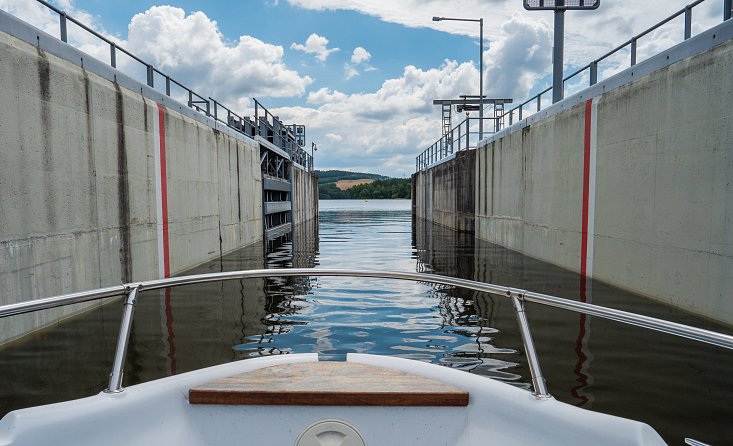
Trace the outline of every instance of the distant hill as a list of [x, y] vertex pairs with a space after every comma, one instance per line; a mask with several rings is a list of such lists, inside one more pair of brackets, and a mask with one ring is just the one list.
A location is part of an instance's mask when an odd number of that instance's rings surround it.
[[335, 183], [340, 180], [350, 180], [369, 179], [378, 180], [389, 179], [389, 177], [383, 175], [367, 173], [336, 170], [317, 170], [314, 172], [318, 175], [319, 181], [318, 179], [319, 184], [330, 183]]
[[[334, 170], [318, 171], [319, 199], [365, 199], [374, 198], [378, 199], [409, 198], [411, 190], [410, 179], [399, 179], [377, 174]], [[349, 187], [343, 189], [345, 185]]]

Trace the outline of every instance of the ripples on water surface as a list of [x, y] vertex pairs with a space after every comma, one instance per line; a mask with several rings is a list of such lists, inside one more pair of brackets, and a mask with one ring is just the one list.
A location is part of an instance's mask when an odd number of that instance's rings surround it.
[[[356, 278], [272, 278], [181, 287], [168, 292], [148, 292], [139, 300], [126, 368], [126, 385], [229, 361], [274, 354], [316, 352], [329, 359], [339, 359], [349, 352], [364, 352], [430, 361], [498, 379], [528, 389], [530, 380], [511, 302], [503, 298], [422, 283]], [[733, 444], [730, 420], [733, 415], [732, 353], [665, 335], [534, 305], [528, 305], [530, 323], [550, 392], [561, 401], [591, 409], [645, 421], [657, 429], [670, 444], [681, 444], [684, 435], [715, 444]], [[304, 267], [355, 268], [429, 272], [524, 288], [727, 332], [731, 331], [600, 283], [583, 284], [577, 275], [462, 234], [416, 221], [414, 229], [408, 201], [373, 200], [369, 201], [321, 201], [319, 226], [298, 227], [289, 240], [269, 244], [265, 255], [261, 244], [253, 245], [195, 269], [195, 273], [258, 268]], [[110, 304], [0, 350], [0, 379], [7, 384], [0, 391], [0, 411], [94, 394], [105, 387], [119, 324], [120, 304]]]

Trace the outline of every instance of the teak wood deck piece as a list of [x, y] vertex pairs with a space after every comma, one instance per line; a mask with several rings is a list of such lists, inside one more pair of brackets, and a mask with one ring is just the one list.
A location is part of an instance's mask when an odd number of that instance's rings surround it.
[[380, 367], [346, 362], [301, 362], [267, 367], [221, 379], [190, 389], [188, 401], [192, 404], [282, 405], [343, 406], [467, 406], [469, 398], [468, 392], [450, 385], [431, 379]]

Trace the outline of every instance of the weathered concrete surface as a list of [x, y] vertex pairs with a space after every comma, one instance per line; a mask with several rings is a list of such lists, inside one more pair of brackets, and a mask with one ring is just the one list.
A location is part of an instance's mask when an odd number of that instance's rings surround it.
[[[595, 97], [597, 142], [596, 174], [590, 180], [595, 189], [595, 206], [590, 209], [595, 229], [588, 237], [593, 249], [589, 260], [593, 277], [729, 324], [733, 322], [733, 74], [733, 41], [728, 41], [709, 50], [666, 67], [635, 81]], [[476, 195], [477, 237], [578, 272], [581, 268], [584, 138], [586, 107], [582, 103], [498, 138], [477, 149], [477, 175], [481, 182]]]
[[294, 165], [291, 179], [293, 187], [292, 206], [293, 217], [292, 222], [295, 226], [316, 219], [318, 215], [318, 183], [316, 175], [297, 166]]
[[450, 228], [460, 231], [474, 231], [475, 225], [474, 212], [475, 200], [474, 196], [475, 186], [475, 150], [457, 152], [454, 158], [428, 169], [416, 172], [412, 177], [413, 192], [412, 196], [413, 206], [413, 212], [416, 217]]
[[[9, 303], [159, 276], [158, 226], [156, 198], [155, 123], [159, 118], [158, 103], [10, 36], [0, 32], [0, 61], [11, 61], [0, 65], [0, 186], [0, 305]], [[167, 171], [170, 267], [173, 274], [262, 238], [261, 179], [256, 144], [244, 136], [219, 131], [166, 107], [164, 115]], [[2, 320], [1, 343], [80, 311], [76, 308], [66, 308]]]

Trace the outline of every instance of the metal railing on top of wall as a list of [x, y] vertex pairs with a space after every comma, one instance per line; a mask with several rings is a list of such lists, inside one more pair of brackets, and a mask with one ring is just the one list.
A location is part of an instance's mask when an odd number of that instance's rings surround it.
[[[467, 150], [471, 148], [476, 148], [479, 138], [478, 123], [481, 118], [474, 118], [468, 117], [450, 131], [444, 134], [438, 140], [416, 157], [416, 171], [426, 168], [436, 162], [453, 154], [458, 151]], [[484, 135], [494, 133], [489, 129], [493, 129], [497, 127], [496, 123], [499, 118], [489, 117], [484, 117]], [[493, 121], [490, 125], [486, 125], [488, 121]]]
[[[578, 69], [563, 79], [564, 83], [586, 72], [589, 72], [589, 86], [595, 85], [598, 81], [598, 67], [599, 63], [624, 50], [628, 47], [630, 56], [630, 66], [634, 66], [637, 62], [637, 51], [638, 41], [664, 25], [679, 17], [684, 15], [684, 41], [692, 36], [692, 9], [707, 0], [697, 0], [668, 17], [635, 36], [586, 65]], [[459, 141], [458, 150], [465, 150], [470, 146], [466, 144], [460, 145], [461, 138], [469, 132], [465, 130], [462, 135], [460, 129], [469, 126], [468, 121], [475, 118], [468, 118], [463, 123], [444, 135], [435, 143], [416, 157], [416, 171], [423, 169], [445, 157], [451, 155], [454, 151], [454, 134], [458, 128]], [[542, 109], [542, 96], [551, 92], [553, 87], [548, 87], [539, 93], [500, 115], [496, 118], [483, 118], [495, 120], [495, 131], [501, 130], [506, 125], [512, 125], [516, 119], [520, 121], [527, 116]], [[730, 20], [733, 14], [733, 0], [723, 0], [723, 21]], [[525, 108], [535, 103], [534, 110]]]
[[[697, 0], [637, 35], [573, 72], [563, 79], [563, 84], [578, 76], [588, 72], [589, 78], [589, 86], [595, 85], [598, 81], [598, 67], [599, 63], [628, 48], [630, 57], [630, 66], [634, 66], [637, 62], [637, 48], [639, 40], [666, 24], [679, 17], [684, 15], [684, 41], [692, 36], [692, 9], [707, 0]], [[551, 85], [539, 93], [507, 111], [500, 118], [501, 125], [512, 125], [515, 119], [520, 121], [525, 117], [542, 109], [542, 96], [552, 91]], [[731, 16], [731, 0], [724, 0], [724, 8], [723, 20], [729, 20]], [[524, 109], [533, 103], [537, 103], [534, 109]], [[546, 103], [551, 104], [551, 100]]]
[[[313, 171], [313, 163], [310, 155], [297, 145], [292, 126], [286, 125], [270, 112], [255, 99], [255, 119], [241, 116], [211, 97], [204, 97], [130, 52], [118, 45], [113, 41], [95, 31], [62, 10], [44, 0], [35, 0], [39, 3], [59, 15], [59, 39], [68, 44], [68, 21], [109, 45], [110, 51], [109, 65], [117, 70], [117, 59], [118, 53], [124, 54], [143, 66], [146, 72], [146, 84], [150, 87], [165, 93], [166, 96], [171, 97], [171, 87], [179, 87], [188, 98], [188, 107], [226, 125], [233, 130], [253, 138], [258, 135], [264, 138], [289, 154], [292, 160]], [[164, 90], [157, 86], [155, 80], [156, 74], [162, 77], [164, 81]]]

